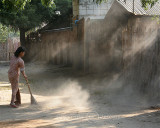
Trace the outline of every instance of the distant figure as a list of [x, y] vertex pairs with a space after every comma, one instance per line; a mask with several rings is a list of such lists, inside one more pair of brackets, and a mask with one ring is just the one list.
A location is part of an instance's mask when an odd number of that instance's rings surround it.
[[16, 108], [21, 104], [21, 100], [19, 88], [18, 83], [19, 85], [19, 81], [20, 71], [26, 80], [27, 80], [27, 77], [25, 73], [24, 60], [23, 62], [22, 58], [25, 54], [25, 49], [23, 47], [19, 47], [14, 54], [15, 55], [11, 58], [10, 63], [10, 68], [8, 72], [8, 77], [11, 84], [12, 92], [12, 96], [10, 106], [14, 108]]
[[79, 21], [80, 20], [75, 20], [75, 25], [77, 25]]

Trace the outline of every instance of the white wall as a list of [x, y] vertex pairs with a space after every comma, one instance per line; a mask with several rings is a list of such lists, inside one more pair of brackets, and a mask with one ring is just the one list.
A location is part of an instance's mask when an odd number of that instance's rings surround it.
[[73, 0], [73, 14], [74, 16], [79, 15], [79, 19], [83, 18], [83, 17], [87, 19], [87, 18], [94, 19], [104, 19], [104, 18], [111, 6], [114, 0], [108, 0], [108, 2], [103, 3], [100, 5], [96, 4], [96, 2], [93, 2], [97, 0]]

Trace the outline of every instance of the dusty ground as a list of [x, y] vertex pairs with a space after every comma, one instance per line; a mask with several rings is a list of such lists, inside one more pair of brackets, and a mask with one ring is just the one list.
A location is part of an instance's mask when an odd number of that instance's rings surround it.
[[[8, 65], [3, 63], [4, 64], [0, 64], [0, 128], [67, 128], [159, 128], [160, 124], [160, 110], [157, 108], [151, 109], [150, 105], [146, 99], [128, 89], [121, 89], [121, 84], [115, 80], [119, 75], [110, 76], [106, 75], [102, 76], [101, 75], [97, 76], [94, 74], [86, 74], [79, 72], [71, 71], [69, 67], [49, 66], [44, 65], [41, 63], [27, 64], [26, 69], [34, 95], [37, 100], [39, 104], [36, 106], [30, 104], [30, 96], [26, 87], [23, 78], [21, 78], [20, 83], [22, 98], [23, 105], [18, 109], [10, 108], [9, 105], [11, 94], [10, 85], [8, 82], [7, 75]], [[122, 93], [121, 91], [125, 91]]]

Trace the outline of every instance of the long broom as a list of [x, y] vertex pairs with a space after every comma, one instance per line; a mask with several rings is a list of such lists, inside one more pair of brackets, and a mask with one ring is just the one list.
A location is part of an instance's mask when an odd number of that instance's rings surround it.
[[38, 104], [36, 100], [32, 94], [28, 80], [26, 80], [26, 83], [28, 87], [31, 97], [31, 104], [37, 105]]

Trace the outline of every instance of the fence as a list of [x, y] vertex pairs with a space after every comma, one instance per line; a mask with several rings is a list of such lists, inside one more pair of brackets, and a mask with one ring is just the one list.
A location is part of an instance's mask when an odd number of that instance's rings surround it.
[[136, 15], [160, 15], [160, 0], [158, 0], [156, 3], [155, 1], [157, 0], [153, 0], [153, 3], [149, 5], [148, 5], [145, 3], [150, 1], [144, 0], [118, 0], [119, 3], [123, 6], [130, 12], [134, 13]]
[[28, 34], [26, 46], [27, 50], [26, 60], [30, 60], [35, 61], [33, 60], [44, 61], [48, 61], [55, 64], [69, 65], [73, 65], [73, 67], [80, 68], [82, 68], [83, 52], [84, 24], [84, 19], [81, 19], [78, 24], [72, 28], [68, 27], [68, 28], [57, 29], [41, 31], [40, 33], [31, 33], [29, 36]]
[[5, 43], [0, 43], [0, 60], [2, 61], [6, 60], [7, 56], [7, 44]]
[[20, 43], [19, 38], [15, 37], [11, 37], [13, 38], [8, 38], [6, 42], [4, 43], [0, 43], [0, 61], [6, 61], [10, 60], [11, 56], [13, 56], [13, 54], [15, 51], [20, 45]]

